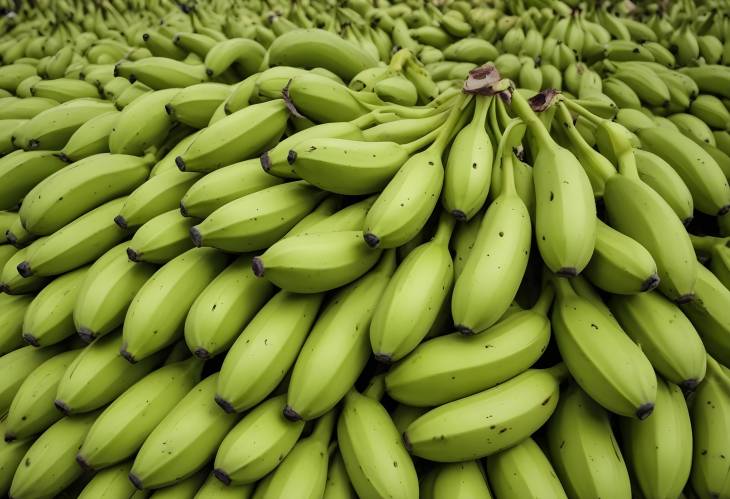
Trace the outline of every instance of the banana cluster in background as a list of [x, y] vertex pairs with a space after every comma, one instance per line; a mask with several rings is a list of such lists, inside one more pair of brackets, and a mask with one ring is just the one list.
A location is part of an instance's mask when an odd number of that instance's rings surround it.
[[506, 499], [561, 498], [730, 499], [730, 1], [626, 2], [563, 0], [96, 0], [0, 1], [0, 379], [0, 495], [13, 498], [156, 499]]

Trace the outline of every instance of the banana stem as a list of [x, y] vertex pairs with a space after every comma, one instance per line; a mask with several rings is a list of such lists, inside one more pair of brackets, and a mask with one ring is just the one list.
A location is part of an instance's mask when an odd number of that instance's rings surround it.
[[516, 90], [512, 92], [511, 109], [524, 121], [533, 136], [536, 140], [539, 148], [546, 147], [553, 147], [555, 143], [544, 124], [530, 106], [527, 100]]
[[549, 283], [544, 286], [539, 297], [537, 301], [531, 309], [535, 312], [546, 316], [553, 302], [555, 295], [555, 290], [553, 286]]
[[567, 367], [564, 362], [562, 362], [552, 367], [545, 369], [547, 371], [556, 378], [559, 382], [563, 382], [568, 378], [570, 374]]
[[514, 156], [511, 150], [509, 152], [505, 151], [502, 158], [500, 166], [501, 168], [501, 195], [517, 195], [514, 178]]
[[493, 96], [489, 96], [477, 95], [475, 99], [475, 108], [471, 124], [475, 126], [485, 126], [487, 114], [492, 104]]
[[311, 435], [314, 440], [320, 441], [323, 445], [327, 446], [330, 441], [333, 430], [335, 425], [337, 409], [332, 409], [317, 420], [316, 425]]
[[432, 240], [435, 243], [441, 245], [447, 245], [449, 242], [454, 229], [456, 220], [452, 214], [442, 211], [440, 215], [436, 232]]
[[447, 120], [441, 128], [438, 136], [430, 147], [437, 151], [443, 152], [450, 141], [452, 137], [452, 133], [461, 119], [462, 119], [463, 110], [471, 101], [472, 97], [471, 95], [461, 94], [453, 107]]
[[403, 144], [403, 148], [409, 153], [407, 154], [412, 154], [426, 146], [434, 142], [441, 132], [444, 124], [429, 132], [425, 135], [409, 143]]
[[553, 275], [550, 280], [555, 289], [557, 296], [562, 298], [578, 296], [567, 278]]
[[564, 99], [564, 101], [569, 108], [577, 114], [587, 119], [589, 122], [595, 126], [598, 126], [605, 119], [598, 116], [591, 112], [583, 106], [570, 99]]
[[623, 175], [634, 179], [639, 180], [637, 165], [635, 157], [633, 150], [621, 153], [617, 158], [618, 162], [618, 167], [619, 173]]
[[379, 401], [383, 397], [385, 393], [385, 380], [384, 382], [385, 374], [381, 374], [373, 377], [367, 387], [362, 393], [365, 396]]
[[[563, 125], [560, 129], [566, 134], [568, 140], [576, 149], [581, 150], [587, 153], [591, 151], [595, 152], [591, 146], [587, 143], [583, 137], [574, 126], [572, 116], [568, 108], [564, 102], [557, 103], [557, 115], [559, 122]], [[615, 174], [615, 170], [608, 170], [608, 168], [603, 168], [604, 164], [600, 163], [591, 162], [588, 164], [582, 164], [585, 169], [590, 169], [593, 173], [602, 178], [604, 182], [611, 176]]]
[[702, 252], [711, 253], [715, 246], [720, 245], [725, 245], [730, 238], [719, 238], [711, 236], [697, 236], [689, 233], [691, 242], [695, 250], [704, 251]]
[[445, 90], [441, 93], [434, 99], [426, 105], [426, 107], [439, 108], [443, 105], [449, 104], [451, 101], [459, 95], [459, 90], [455, 88], [451, 87]]

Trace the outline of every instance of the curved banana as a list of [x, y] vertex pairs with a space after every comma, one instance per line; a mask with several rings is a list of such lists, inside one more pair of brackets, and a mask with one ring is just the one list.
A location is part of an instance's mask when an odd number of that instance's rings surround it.
[[118, 120], [109, 136], [109, 150], [115, 154], [143, 155], [150, 147], [160, 147], [172, 126], [172, 118], [166, 110], [166, 105], [180, 90], [176, 88], [153, 91], [136, 99], [122, 110]]
[[[576, 385], [572, 384], [562, 393], [557, 407], [547, 426], [547, 438], [550, 457], [558, 476], [563, 484], [569, 497], [604, 497], [631, 498], [631, 488], [628, 471], [610, 423], [609, 414]], [[631, 419], [638, 426], [644, 423]]]
[[550, 338], [550, 323], [546, 316], [554, 295], [551, 287], [546, 287], [533, 309], [518, 312], [504, 319], [480, 334], [466, 337], [457, 332], [431, 339], [421, 344], [410, 354], [390, 369], [385, 378], [386, 390], [391, 397], [404, 404], [421, 407], [441, 405], [485, 390], [507, 380], [529, 368], [545, 350]]
[[34, 234], [47, 235], [54, 233], [90, 210], [106, 202], [128, 194], [146, 180], [150, 170], [150, 163], [147, 159], [129, 155], [103, 153], [86, 158], [60, 170], [38, 183], [25, 197], [19, 212], [23, 226]]
[[623, 330], [590, 300], [578, 295], [566, 279], [558, 278], [552, 280], [556, 288], [557, 298], [551, 318], [554, 335], [562, 357], [576, 382], [596, 401], [608, 410], [624, 416], [645, 419], [653, 410], [656, 391], [656, 378], [652, 365], [642, 351]]
[[93, 155], [109, 152], [109, 139], [110, 135], [117, 125], [121, 115], [120, 111], [112, 111], [92, 118], [80, 126], [69, 139], [61, 152], [62, 158], [69, 163], [77, 161]]
[[51, 175], [66, 167], [66, 163], [59, 156], [57, 152], [49, 151], [28, 151], [16, 150], [0, 159], [0, 209], [11, 209], [20, 204], [24, 197], [38, 184]]
[[119, 198], [108, 202], [90, 211], [64, 226], [43, 240], [41, 244], [25, 255], [25, 259], [17, 265], [18, 272], [23, 278], [35, 275], [46, 276], [59, 275], [93, 261], [126, 237], [126, 231], [120, 231], [118, 226], [113, 222], [113, 218], [122, 206], [125, 198]]
[[211, 246], [227, 251], [241, 252], [264, 249], [274, 243], [313, 209], [326, 196], [326, 192], [318, 189], [302, 181], [276, 185], [254, 192], [230, 202], [213, 212], [200, 223], [189, 230], [195, 246]]
[[[260, 403], [244, 416], [230, 431], [223, 440], [216, 454], [213, 475], [225, 485], [239, 485], [253, 483], [263, 478], [277, 467], [281, 461], [291, 450], [299, 439], [304, 427], [304, 421], [292, 422], [283, 417], [282, 412], [285, 406], [285, 395], [279, 395]], [[230, 419], [235, 415], [228, 415]]]
[[231, 94], [231, 86], [219, 83], [207, 82], [185, 87], [171, 97], [170, 101], [164, 107], [173, 121], [179, 122], [197, 129], [204, 129], [208, 124], [215, 111]]
[[87, 275], [89, 267], [82, 267], [62, 275], [55, 279], [38, 294], [31, 303], [27, 310], [24, 318], [22, 335], [25, 342], [36, 347], [43, 347], [60, 342], [74, 334], [73, 311], [81, 286]]
[[254, 484], [238, 485], [225, 485], [211, 473], [204, 483], [197, 491], [193, 499], [251, 499], [254, 491]]
[[690, 108], [690, 112], [695, 116], [714, 129], [727, 129], [730, 125], [730, 111], [724, 106], [719, 98], [713, 95], [707, 94], [700, 94], [692, 102]]
[[224, 117], [201, 131], [186, 150], [175, 158], [175, 162], [180, 170], [208, 172], [249, 158], [263, 149], [273, 140], [277, 140], [283, 133], [288, 116], [287, 107], [282, 99], [278, 99], [250, 106]]
[[79, 477], [83, 471], [74, 461], [74, 455], [97, 416], [99, 412], [92, 412], [84, 415], [65, 417], [46, 430], [30, 447], [23, 457], [24, 466], [19, 466], [13, 478], [9, 493], [9, 497], [54, 497]]
[[566, 491], [558, 478], [552, 465], [541, 449], [533, 439], [529, 437], [517, 445], [487, 458], [487, 475], [496, 496], [500, 498], [540, 497], [560, 499], [567, 499]]
[[[24, 277], [19, 274], [17, 267], [20, 264], [31, 254], [37, 250], [48, 239], [43, 237], [37, 239], [27, 246], [19, 249], [10, 257], [3, 267], [0, 277], [0, 290], [10, 295], [22, 295], [35, 292], [43, 288], [51, 279], [47, 277], [37, 276]], [[22, 316], [20, 320], [22, 324]]]
[[256, 314], [233, 344], [224, 359], [216, 393], [216, 402], [227, 412], [241, 412], [254, 406], [266, 398], [282, 380], [289, 369], [294, 363], [301, 348], [314, 322], [323, 298], [323, 294], [295, 294], [285, 291], [280, 291]]
[[36, 368], [52, 357], [60, 353], [63, 350], [58, 346], [54, 345], [49, 347], [39, 349], [31, 346], [22, 347], [8, 353], [0, 357], [0, 368], [5, 374], [0, 381], [0, 412], [3, 416], [7, 413], [12, 401], [23, 382]]
[[427, 497], [433, 499], [445, 499], [449, 498], [458, 499], [493, 499], [486, 481], [486, 474], [479, 461], [474, 460], [455, 463], [445, 463], [436, 465], [429, 473], [421, 484], [421, 497]]
[[4, 355], [17, 349], [25, 345], [22, 336], [22, 326], [25, 313], [30, 304], [33, 300], [34, 296], [15, 296], [4, 293], [0, 295], [0, 355]]
[[331, 457], [327, 472], [327, 476], [324, 493], [321, 499], [358, 499], [356, 495], [346, 471], [345, 465], [340, 451], [336, 449]]
[[81, 98], [96, 98], [100, 96], [97, 87], [81, 79], [63, 78], [39, 81], [29, 88], [33, 96], [51, 99], [61, 103], [72, 101]]
[[139, 227], [130, 241], [127, 250], [128, 258], [134, 262], [145, 262], [159, 264], [164, 264], [188, 250], [193, 248], [193, 244], [190, 238], [190, 230], [196, 221], [181, 215], [178, 209], [174, 209], [156, 216]]
[[[266, 55], [266, 50], [258, 41], [242, 38], [231, 38], [224, 41], [219, 42], [212, 46], [207, 52], [205, 56], [205, 62], [206, 72], [209, 77], [217, 77], [223, 73], [232, 66], [236, 69], [236, 73], [242, 77], [247, 77], [257, 72], [262, 65]], [[269, 61], [272, 56], [269, 52]]]
[[623, 446], [628, 464], [632, 471], [639, 488], [645, 497], [664, 499], [678, 497], [688, 480], [692, 463], [692, 428], [686, 402], [680, 388], [659, 378], [655, 411], [645, 422], [631, 419], [621, 419], [621, 426]]
[[132, 464], [131, 460], [117, 465], [107, 468], [96, 473], [80, 492], [78, 496], [79, 499], [142, 499], [146, 497], [145, 493], [137, 490], [129, 480], [128, 475]]
[[20, 386], [11, 403], [5, 420], [4, 437], [5, 441], [9, 442], [26, 439], [44, 431], [63, 416], [53, 405], [57, 388], [61, 378], [68, 367], [80, 352], [80, 350], [70, 350], [53, 356], [41, 364], [28, 375]]
[[216, 405], [213, 398], [218, 376], [217, 372], [201, 381], [170, 410], [146, 438], [135, 458], [129, 477], [135, 487], [141, 490], [167, 486], [192, 475], [203, 467], [213, 456], [226, 435], [238, 419], [237, 415], [224, 413]]
[[645, 150], [638, 149], [634, 151], [639, 178], [660, 195], [675, 212], [684, 225], [688, 225], [693, 218], [694, 204], [692, 195], [684, 182], [677, 172], [664, 160], [660, 156]]
[[165, 57], [158, 57], [152, 56], [133, 61], [123, 60], [117, 63], [114, 68], [114, 76], [120, 76], [128, 79], [132, 83], [139, 82], [155, 90], [159, 90], [175, 88], [184, 88], [196, 84], [208, 81], [208, 77], [204, 64], [191, 64]]
[[[225, 255], [212, 248], [194, 248], [183, 253], [166, 263], [145, 282], [134, 297], [125, 316], [123, 330], [123, 337], [120, 354], [131, 363], [145, 359], [182, 337], [185, 319], [194, 301], [203, 290], [225, 267], [227, 263]], [[165, 314], [160, 314], [159, 310], [165, 310]]]
[[387, 251], [376, 266], [362, 277], [337, 293], [330, 304], [323, 310], [298, 355], [293, 368], [287, 391], [287, 403], [284, 414], [288, 419], [295, 420], [301, 419], [308, 420], [316, 418], [333, 409], [354, 385], [364, 368], [371, 353], [368, 338], [368, 333], [375, 309], [395, 269], [395, 251]]
[[410, 453], [436, 462], [456, 462], [489, 456], [510, 447], [526, 438], [546, 422], [555, 409], [558, 401], [560, 380], [567, 376], [567, 369], [561, 364], [549, 369], [530, 369], [494, 387], [467, 397], [447, 403], [430, 410], [411, 423], [402, 436]]
[[187, 360], [166, 365], [148, 374], [132, 385], [103, 410], [90, 429], [76, 455], [77, 462], [85, 469], [96, 470], [122, 462], [135, 454], [150, 434], [199, 381], [202, 363], [196, 359]]

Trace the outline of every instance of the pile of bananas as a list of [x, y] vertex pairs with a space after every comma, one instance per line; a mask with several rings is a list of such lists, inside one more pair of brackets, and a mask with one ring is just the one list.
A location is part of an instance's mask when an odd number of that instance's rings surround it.
[[730, 1], [706, 0], [647, 3], [564, 0], [296, 0], [37, 0], [30, 2], [0, 1], [0, 416], [0, 497], [329, 499], [730, 498]]

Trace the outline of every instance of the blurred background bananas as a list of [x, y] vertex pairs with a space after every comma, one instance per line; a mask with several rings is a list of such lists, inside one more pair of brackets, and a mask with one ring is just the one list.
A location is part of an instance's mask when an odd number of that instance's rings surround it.
[[730, 499], [730, 0], [627, 2], [615, 0], [0, 0], [0, 498], [429, 499]]

